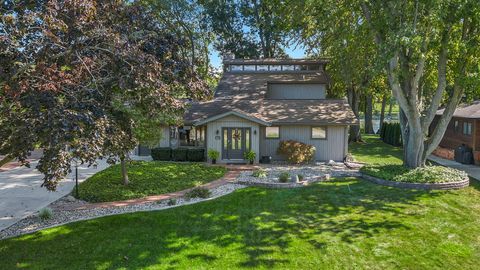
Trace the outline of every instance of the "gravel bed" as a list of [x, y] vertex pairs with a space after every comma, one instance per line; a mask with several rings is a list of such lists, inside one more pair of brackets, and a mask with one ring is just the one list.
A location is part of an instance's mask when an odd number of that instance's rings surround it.
[[261, 165], [262, 169], [266, 171], [267, 177], [263, 178], [259, 178], [252, 176], [253, 171], [242, 171], [237, 179], [240, 181], [263, 183], [279, 183], [279, 176], [281, 173], [288, 172], [290, 176], [302, 174], [306, 180], [319, 177], [329, 175], [333, 177], [360, 176], [358, 169], [349, 169], [342, 163], [319, 163], [303, 165], [290, 165], [282, 163], [276, 163], [269, 165]]
[[175, 199], [175, 205], [168, 205], [169, 200], [154, 202], [122, 207], [102, 208], [79, 210], [62, 210], [62, 206], [74, 203], [76, 207], [86, 203], [78, 200], [72, 200], [72, 196], [67, 196], [60, 199], [48, 206], [53, 210], [53, 218], [46, 220], [41, 220], [37, 214], [29, 216], [16, 223], [0, 232], [0, 239], [4, 239], [37, 231], [43, 229], [60, 225], [76, 221], [91, 219], [105, 216], [142, 211], [160, 210], [184, 205], [197, 203], [203, 201], [209, 200], [229, 194], [238, 189], [244, 188], [244, 185], [234, 184], [227, 184], [211, 189], [211, 196], [205, 199], [199, 198], [194, 198], [189, 200], [182, 198]]

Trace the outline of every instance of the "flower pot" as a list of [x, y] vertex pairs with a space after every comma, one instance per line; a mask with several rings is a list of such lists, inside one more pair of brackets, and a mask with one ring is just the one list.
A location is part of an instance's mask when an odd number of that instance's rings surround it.
[[250, 160], [249, 163], [251, 165], [253, 165], [254, 161], [252, 160]]
[[211, 163], [212, 161], [212, 164], [216, 164], [216, 159], [212, 159]]

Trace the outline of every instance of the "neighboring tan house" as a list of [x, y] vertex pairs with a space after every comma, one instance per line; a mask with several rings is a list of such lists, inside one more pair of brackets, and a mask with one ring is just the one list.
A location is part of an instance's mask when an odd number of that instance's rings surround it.
[[358, 121], [346, 100], [327, 99], [326, 95], [329, 78], [324, 69], [329, 60], [314, 60], [292, 59], [285, 60], [271, 59], [248, 60], [238, 59], [224, 60], [224, 73], [218, 85], [213, 100], [192, 104], [185, 116], [183, 126], [178, 128], [172, 127], [164, 129], [165, 136], [159, 146], [182, 147], [202, 147], [206, 149], [214, 149], [220, 152], [220, 163], [244, 162], [243, 153], [251, 148], [257, 155], [256, 163], [264, 156], [270, 156], [274, 161], [283, 159], [276, 152], [281, 140], [294, 140], [316, 146], [315, 159], [319, 161], [342, 161], [348, 153], [348, 125], [359, 125]]
[[[477, 101], [470, 105], [459, 105], [455, 111], [453, 116], [437, 149], [434, 152], [435, 155], [452, 160], [454, 159], [454, 149], [460, 146], [464, 145], [473, 151], [473, 157], [476, 164], [480, 164], [480, 101]], [[432, 123], [431, 128], [435, 127], [444, 110], [442, 109], [437, 111], [436, 115]]]

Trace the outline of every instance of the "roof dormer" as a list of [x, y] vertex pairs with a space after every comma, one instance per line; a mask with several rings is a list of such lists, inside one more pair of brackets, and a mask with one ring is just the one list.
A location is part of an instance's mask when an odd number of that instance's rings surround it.
[[233, 59], [229, 57], [224, 59], [223, 63], [224, 67], [224, 72], [241, 73], [293, 73], [316, 72], [325, 72], [325, 65], [330, 61], [327, 59]]

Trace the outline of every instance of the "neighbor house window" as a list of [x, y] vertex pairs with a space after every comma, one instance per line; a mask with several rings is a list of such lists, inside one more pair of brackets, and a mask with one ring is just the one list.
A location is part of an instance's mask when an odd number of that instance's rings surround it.
[[311, 138], [314, 139], [326, 139], [327, 135], [327, 128], [325, 127], [312, 127], [311, 132]]
[[466, 122], [464, 122], [463, 125], [463, 133], [464, 135], [468, 135], [468, 136], [472, 135], [472, 123]]
[[266, 127], [266, 131], [265, 136], [267, 139], [278, 139], [280, 136], [279, 131], [279, 127]]
[[256, 66], [254, 65], [244, 65], [244, 71], [254, 71], [256, 70]]
[[281, 65], [270, 65], [270, 69], [268, 70], [273, 71], [281, 71], [282, 69]]
[[454, 123], [454, 132], [459, 132], [459, 122], [456, 120]]

